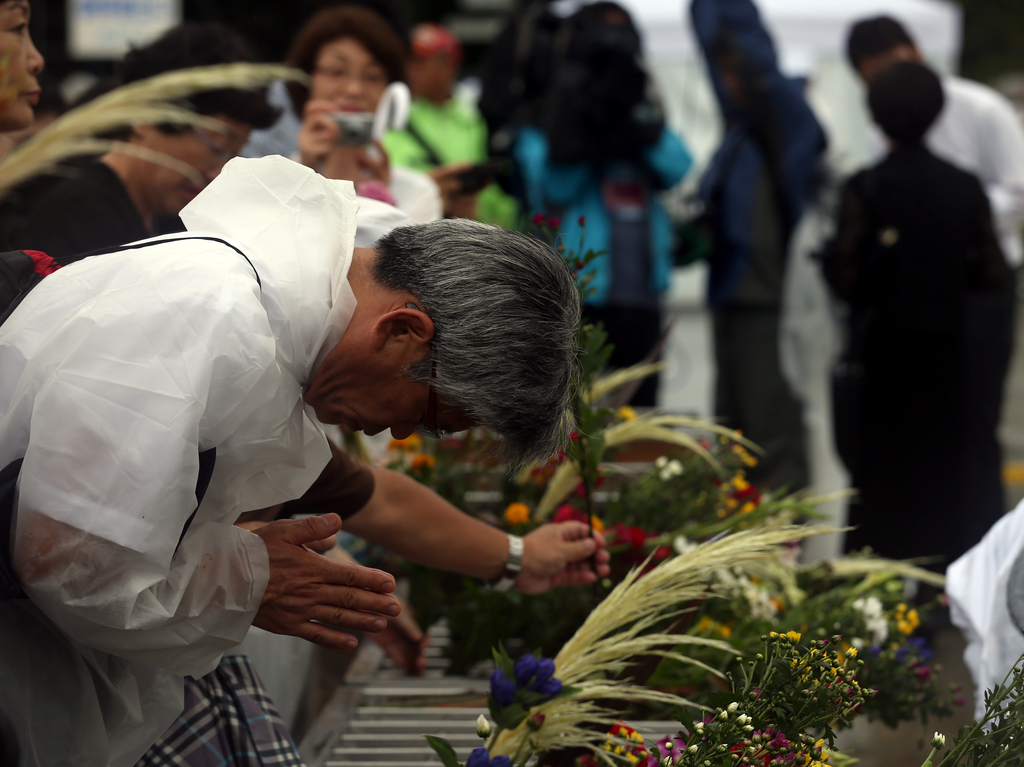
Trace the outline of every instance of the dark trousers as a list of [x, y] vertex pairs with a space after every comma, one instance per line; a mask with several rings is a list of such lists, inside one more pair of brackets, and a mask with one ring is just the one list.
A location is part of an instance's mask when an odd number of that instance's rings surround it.
[[[613, 369], [625, 368], [642, 362], [661, 337], [661, 313], [659, 309], [636, 308], [607, 305], [600, 307], [584, 306], [585, 321], [594, 324], [601, 322], [608, 335], [608, 342], [615, 345], [608, 364]], [[644, 407], [656, 406], [659, 381], [659, 375], [651, 375], [644, 380], [628, 404]]]
[[793, 492], [809, 485], [802, 407], [782, 375], [779, 352], [780, 312], [776, 309], [726, 307], [713, 311], [715, 357], [717, 368], [714, 411], [726, 426], [739, 430], [766, 452], [759, 459], [759, 464], [748, 472], [749, 479], [756, 485], [786, 487]]

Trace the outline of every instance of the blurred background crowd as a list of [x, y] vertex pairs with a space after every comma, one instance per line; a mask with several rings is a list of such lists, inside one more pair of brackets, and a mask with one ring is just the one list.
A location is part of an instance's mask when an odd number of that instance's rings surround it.
[[[305, 71], [309, 84], [275, 82], [267, 91], [210, 91], [191, 98], [195, 110], [224, 121], [227, 131], [140, 124], [120, 134], [115, 152], [70, 161], [61, 172], [26, 183], [0, 203], [0, 237], [8, 248], [35, 248], [58, 256], [93, 250], [181, 228], [177, 214], [233, 156], [285, 155], [326, 175], [355, 182], [358, 194], [392, 204], [418, 222], [454, 215], [533, 232], [555, 231], [565, 247], [595, 251], [586, 316], [604, 325], [614, 346], [613, 368], [662, 359], [667, 365], [633, 392], [632, 405], [717, 418], [765, 448], [750, 480], [767, 487], [859, 488], [858, 503], [835, 502], [828, 513], [859, 526], [847, 547], [871, 546], [888, 557], [940, 554], [947, 564], [965, 551], [1008, 509], [1005, 456], [1019, 448], [1005, 395], [1013, 361], [1016, 283], [1024, 218], [1024, 12], [1014, 4], [920, 0], [801, 2], [794, 0], [637, 0], [528, 4], [505, 0], [194, 3], [72, 0], [62, 5], [33, 3], [30, 28], [39, 52], [28, 64], [39, 83], [32, 126], [0, 136], [5, 154], [65, 111], [120, 85], [171, 70], [226, 62], [279, 61]], [[822, 538], [814, 555], [834, 554], [843, 542]], [[398, 83], [407, 83], [412, 98], [406, 113]], [[153, 163], [151, 151], [174, 161]]]

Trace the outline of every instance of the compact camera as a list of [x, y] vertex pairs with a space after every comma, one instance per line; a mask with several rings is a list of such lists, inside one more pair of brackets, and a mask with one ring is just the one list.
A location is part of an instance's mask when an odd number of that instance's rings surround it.
[[374, 114], [366, 112], [337, 112], [330, 115], [339, 127], [340, 133], [339, 144], [346, 146], [363, 146], [371, 142]]

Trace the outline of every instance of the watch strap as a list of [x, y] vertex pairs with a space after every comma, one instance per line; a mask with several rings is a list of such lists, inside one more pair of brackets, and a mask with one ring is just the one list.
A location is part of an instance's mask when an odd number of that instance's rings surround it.
[[498, 579], [490, 584], [492, 589], [498, 591], [506, 591], [512, 587], [522, 568], [522, 557], [524, 549], [524, 543], [522, 537], [508, 534], [509, 545], [508, 556], [504, 569]]

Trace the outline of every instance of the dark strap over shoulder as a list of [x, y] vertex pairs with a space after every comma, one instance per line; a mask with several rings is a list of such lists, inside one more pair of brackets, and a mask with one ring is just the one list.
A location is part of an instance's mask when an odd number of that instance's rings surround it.
[[[0, 253], [0, 326], [9, 317], [26, 296], [43, 278], [34, 268], [34, 261], [27, 251], [12, 251]], [[186, 240], [204, 240], [217, 242], [229, 247], [245, 259], [253, 270], [258, 285], [262, 291], [262, 284], [258, 273], [251, 261], [239, 248], [227, 241], [218, 237], [197, 235], [193, 236], [172, 237], [143, 243], [116, 246], [52, 259], [60, 267], [66, 266], [89, 257], [137, 249]]]
[[12, 549], [13, 505], [17, 480], [23, 460], [18, 459], [0, 470], [0, 600], [5, 601], [12, 599], [25, 597], [14, 573], [10, 557]]
[[434, 166], [440, 166], [445, 164], [440, 157], [434, 148], [426, 139], [419, 130], [415, 126], [412, 120], [408, 121], [405, 129], [409, 136], [415, 140], [425, 152], [428, 163]]

